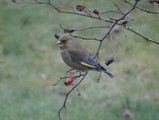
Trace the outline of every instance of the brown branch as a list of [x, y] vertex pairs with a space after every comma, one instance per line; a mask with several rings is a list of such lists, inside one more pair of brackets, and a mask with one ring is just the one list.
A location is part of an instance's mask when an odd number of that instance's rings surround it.
[[90, 27], [89, 27], [81, 29], [73, 29], [76, 31], [83, 31], [91, 29], [99, 29], [103, 28], [101, 29], [106, 28], [110, 28], [110, 26], [92, 26]]
[[[83, 40], [94, 40], [94, 41], [101, 41], [98, 38], [93, 38], [93, 37], [82, 37], [82, 36], [76, 36], [76, 35], [71, 34], [71, 32], [69, 32], [70, 31], [73, 30], [73, 31], [80, 31], [80, 30], [69, 29], [62, 26], [61, 24], [59, 24], [61, 29], [63, 29], [64, 31], [67, 31], [67, 33], [69, 33], [72, 37], [74, 37], [74, 38], [79, 38]], [[83, 31], [87, 29], [90, 29], [90, 28], [83, 29]], [[82, 31], [82, 30], [81, 31]]]
[[131, 9], [127, 11], [124, 15], [115, 21], [110, 28], [109, 31], [107, 31], [101, 39], [100, 43], [97, 49], [97, 51], [95, 55], [95, 57], [96, 57], [100, 56], [98, 55], [101, 48], [103, 42], [105, 38], [109, 35], [110, 35], [111, 32], [113, 28], [117, 25], [118, 25], [118, 22], [124, 19], [125, 17], [126, 19], [126, 15], [127, 16], [135, 9], [137, 5], [140, 1], [141, 0], [137, 0], [134, 4]]
[[159, 42], [153, 40], [141, 34], [135, 30], [134, 30], [130, 27], [126, 26], [126, 30], [127, 29], [134, 33], [138, 35], [144, 39], [149, 42], [154, 43], [159, 45]]
[[96, 38], [88, 37], [77, 36], [70, 33], [69, 33], [72, 37], [77, 38], [79, 38], [83, 40], [91, 40], [100, 42], [100, 39]]
[[[79, 13], [66, 11], [61, 10], [57, 7], [53, 5], [50, 1], [50, 0], [48, 1], [50, 2], [40, 2], [41, 5], [42, 4], [48, 4], [52, 6], [57, 12], [62, 13], [66, 13], [76, 15], [87, 17], [91, 17], [90, 18], [102, 20], [106, 22], [113, 23], [113, 21], [109, 19], [106, 20], [98, 16], [98, 17], [91, 16]], [[113, 29], [116, 24], [121, 26], [122, 25], [117, 23], [119, 22], [116, 22], [115, 25], [114, 24], [111, 30], [111, 27], [107, 34], [104, 35], [106, 36], [102, 38], [104, 39], [90, 38], [86, 38], [78, 36], [74, 36], [74, 37], [83, 39], [84, 40], [95, 40], [100, 41], [100, 43], [96, 53], [95, 56], [97, 56], [97, 54], [98, 54], [102, 44], [102, 42], [110, 33], [112, 29]], [[142, 35], [136, 31], [131, 29], [132, 28], [126, 27], [127, 29], [143, 38], [148, 41], [154, 43], [158, 44], [159, 43], [151, 39], [146, 37], [143, 35]], [[138, 2], [140, 2], [140, 0], [137, 0], [134, 5], [132, 4], [131, 3], [132, 9], [132, 10], [130, 10], [125, 14], [121, 17], [122, 19], [126, 17], [129, 13], [136, 8], [140, 9], [139, 8], [137, 5]], [[124, 2], [128, 2], [129, 3], [127, 0], [124, 0]], [[39, 1], [38, 3], [37, 0], [33, 0], [36, 1], [39, 5]], [[149, 12], [151, 11], [148, 12], [150, 13], [153, 11]]]
[[117, 4], [113, 2], [113, 3], [118, 10], [123, 16], [124, 14], [120, 8]]
[[[148, 9], [141, 8], [137, 6], [136, 7], [136, 8], [144, 12], [146, 12], [152, 14], [159, 14], [159, 11], [152, 11]], [[134, 5], [130, 2], [126, 0], [125, 1], [125, 2], [132, 6]]]
[[59, 120], [61, 120], [61, 111], [64, 109], [66, 109], [66, 104], [69, 94], [78, 86], [79, 86], [86, 76], [88, 72], [86, 72], [79, 82], [66, 94], [65, 99], [63, 105], [58, 112]]
[[103, 14], [112, 13], [122, 14], [124, 14], [118, 11], [111, 10], [109, 11], [100, 12], [99, 14]]
[[105, 22], [112, 23], [114, 22], [109, 19], [106, 19], [102, 18], [99, 16], [93, 16], [89, 14], [86, 14], [73, 11], [75, 10], [71, 11], [66, 11], [59, 8], [61, 7], [56, 7], [53, 3], [52, 4], [50, 0], [48, 2], [44, 1], [40, 2], [42, 1], [39, 2], [38, 0], [33, 0], [36, 2], [34, 3], [40, 4], [44, 4], [49, 5], [59, 13], [70, 14], [71, 15], [75, 15], [79, 16], [86, 17], [93, 19], [101, 20]]

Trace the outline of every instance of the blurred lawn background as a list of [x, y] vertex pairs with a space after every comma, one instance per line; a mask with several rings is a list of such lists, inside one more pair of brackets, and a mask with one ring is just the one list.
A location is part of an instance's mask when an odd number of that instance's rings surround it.
[[[65, 14], [59, 14], [50, 8], [43, 5], [21, 4], [15, 4], [8, 0], [1, 0], [0, 3], [0, 120], [57, 120], [58, 118], [57, 112], [63, 103], [65, 92], [69, 90], [71, 86], [67, 87], [62, 83], [55, 87], [52, 86], [60, 77], [65, 75], [65, 71], [69, 68], [65, 65], [64, 65], [59, 54], [59, 50], [55, 47], [57, 41], [54, 37], [54, 33], [63, 33], [59, 27], [59, 23], [65, 26], [72, 26], [77, 29], [83, 28], [86, 26], [96, 25], [98, 21], [87, 18], [83, 18], [78, 16], [72, 16]], [[148, 43], [141, 38], [128, 31], [125, 31], [126, 36], [121, 32], [117, 34], [113, 34], [113, 38], [117, 41], [121, 48], [117, 53], [114, 63], [107, 68], [116, 76], [113, 80], [104, 74], [103, 73], [99, 83], [97, 83], [98, 73], [90, 72], [82, 83], [80, 89], [82, 96], [78, 97], [76, 92], [72, 93], [67, 102], [68, 111], [68, 120], [125, 120], [124, 113], [128, 108], [133, 115], [132, 120], [159, 120], [159, 46], [154, 44]], [[158, 40], [159, 22], [159, 15], [150, 15], [143, 12], [135, 11], [133, 14], [135, 21], [130, 24], [137, 30], [149, 37], [155, 40]], [[102, 11], [107, 10], [114, 9], [112, 1], [98, 0], [80, 0], [79, 3], [87, 5], [91, 9], [97, 8]], [[116, 50], [116, 48], [113, 43], [108, 40], [105, 40], [100, 53], [101, 61], [103, 65], [106, 58], [110, 57]], [[102, 34], [104, 30], [91, 30], [86, 32], [78, 32], [77, 35], [88, 36], [96, 36]], [[93, 54], [97, 47], [97, 43], [93, 41], [81, 41]], [[116, 0], [113, 1], [123, 6], [122, 9], [127, 11], [126, 5]], [[56, 0], [55, 4], [59, 5], [60, 1]], [[152, 5], [153, 10], [157, 8], [155, 5]], [[75, 0], [71, 5], [76, 5]]]

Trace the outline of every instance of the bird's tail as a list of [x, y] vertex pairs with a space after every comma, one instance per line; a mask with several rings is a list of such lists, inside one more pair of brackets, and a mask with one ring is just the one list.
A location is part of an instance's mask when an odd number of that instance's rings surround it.
[[103, 67], [100, 69], [110, 77], [113, 78], [115, 76], [109, 72]]
[[109, 72], [107, 70], [103, 72], [106, 73], [109, 77], [113, 78], [115, 76], [113, 75]]

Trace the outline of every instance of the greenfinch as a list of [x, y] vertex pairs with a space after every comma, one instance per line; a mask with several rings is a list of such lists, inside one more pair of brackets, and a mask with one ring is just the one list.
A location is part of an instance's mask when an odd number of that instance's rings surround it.
[[110, 77], [112, 78], [114, 76], [104, 68], [95, 57], [90, 54], [87, 49], [80, 44], [76, 42], [74, 38], [72, 36], [68, 35], [61, 35], [63, 36], [58, 36], [57, 38], [58, 40], [57, 45], [60, 49], [60, 53], [63, 60], [68, 66], [78, 71], [83, 72], [81, 71], [88, 72], [90, 70], [99, 71], [99, 72], [101, 71], [105, 73]]

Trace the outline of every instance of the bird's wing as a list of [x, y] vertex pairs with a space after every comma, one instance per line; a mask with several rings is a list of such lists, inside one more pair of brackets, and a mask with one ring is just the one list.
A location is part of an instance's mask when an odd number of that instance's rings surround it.
[[80, 65], [87, 67], [91, 69], [96, 69], [97, 65], [99, 64], [97, 60], [92, 57], [94, 56], [92, 56], [88, 53], [82, 50], [81, 51], [77, 51], [77, 49], [70, 49], [72, 50], [68, 50], [70, 57], [72, 61], [73, 62], [74, 62]]

